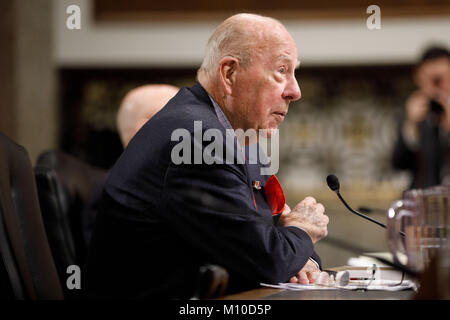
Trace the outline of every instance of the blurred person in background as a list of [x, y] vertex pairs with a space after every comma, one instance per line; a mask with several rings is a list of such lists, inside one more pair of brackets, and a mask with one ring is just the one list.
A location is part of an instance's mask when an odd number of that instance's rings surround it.
[[411, 172], [413, 177], [410, 188], [421, 188], [444, 183], [450, 183], [450, 54], [446, 48], [438, 47], [429, 47], [423, 54], [413, 73], [413, 79], [418, 88], [407, 99], [405, 107], [405, 115], [399, 128], [398, 138], [395, 145], [392, 159], [395, 169], [405, 169]]
[[124, 149], [128, 144], [129, 142], [139, 129], [163, 107], [171, 98], [175, 96], [180, 89], [174, 86], [163, 84], [151, 84], [147, 85], [144, 85], [131, 90], [123, 99], [117, 114], [117, 127]]
[[[163, 84], [148, 84], [132, 89], [126, 94], [121, 103], [116, 118], [118, 131], [124, 150], [130, 141], [143, 125], [165, 106], [170, 99], [175, 96], [179, 88], [171, 85]], [[86, 245], [90, 245], [89, 244], [94, 227], [100, 198], [106, 178], [102, 180], [96, 188], [94, 193], [90, 201], [85, 208], [82, 213], [83, 235]]]

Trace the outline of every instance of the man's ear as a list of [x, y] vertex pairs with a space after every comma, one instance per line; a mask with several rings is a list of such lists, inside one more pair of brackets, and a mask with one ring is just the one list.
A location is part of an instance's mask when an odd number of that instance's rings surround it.
[[239, 66], [239, 62], [236, 58], [227, 56], [221, 59], [219, 63], [219, 80], [222, 87], [225, 93], [229, 95], [232, 93], [232, 89], [236, 79], [236, 70]]

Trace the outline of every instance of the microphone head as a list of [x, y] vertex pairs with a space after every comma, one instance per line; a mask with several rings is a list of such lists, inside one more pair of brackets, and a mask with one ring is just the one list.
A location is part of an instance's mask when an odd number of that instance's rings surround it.
[[335, 175], [331, 174], [327, 176], [326, 180], [329, 187], [332, 191], [337, 192], [339, 191], [340, 185], [338, 178]]

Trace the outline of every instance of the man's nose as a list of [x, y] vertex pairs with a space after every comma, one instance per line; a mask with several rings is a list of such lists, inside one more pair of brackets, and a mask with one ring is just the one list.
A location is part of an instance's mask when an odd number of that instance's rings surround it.
[[299, 87], [298, 83], [294, 75], [289, 82], [287, 84], [283, 93], [283, 98], [287, 99], [290, 101], [295, 101], [300, 99], [301, 97], [301, 91]]

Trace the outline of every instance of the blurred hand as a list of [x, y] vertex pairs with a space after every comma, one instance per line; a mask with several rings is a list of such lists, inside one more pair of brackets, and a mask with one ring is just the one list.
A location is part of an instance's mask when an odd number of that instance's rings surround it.
[[407, 120], [411, 126], [417, 127], [419, 123], [423, 121], [426, 117], [429, 111], [430, 105], [430, 98], [424, 93], [420, 91], [416, 91], [409, 97], [406, 103], [406, 110]]
[[315, 263], [310, 260], [308, 260], [308, 261], [302, 269], [294, 276], [288, 281], [291, 283], [310, 284], [315, 283], [316, 280], [321, 272], [320, 270]]
[[315, 243], [326, 236], [328, 234], [327, 227], [329, 220], [328, 216], [324, 215], [325, 210], [324, 206], [316, 201], [313, 197], [306, 197], [305, 199], [295, 206], [291, 211], [287, 205], [285, 208], [279, 219], [279, 224], [283, 226], [295, 226], [305, 230], [311, 238], [313, 243]]

